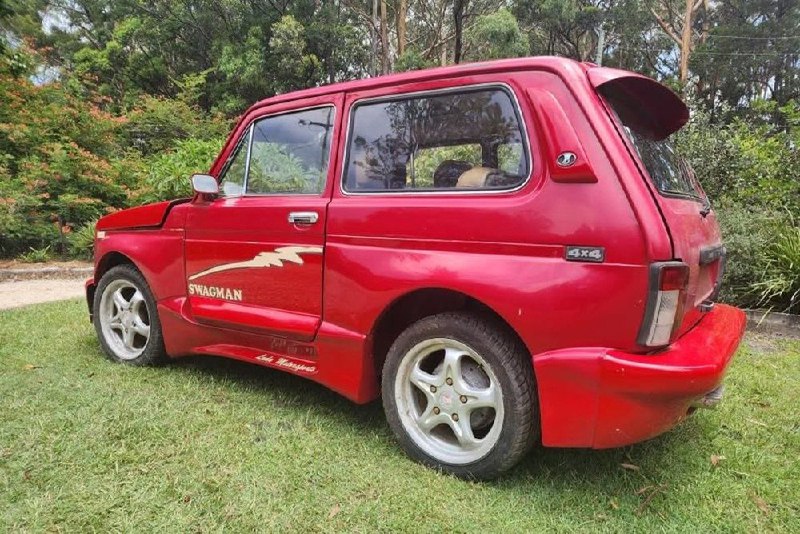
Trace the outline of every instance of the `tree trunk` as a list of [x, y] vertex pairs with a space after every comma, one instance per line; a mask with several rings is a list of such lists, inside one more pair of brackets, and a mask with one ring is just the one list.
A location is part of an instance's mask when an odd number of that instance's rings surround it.
[[377, 75], [377, 39], [378, 39], [376, 30], [378, 26], [378, 0], [373, 0], [372, 5], [372, 24], [370, 27], [371, 54], [370, 61], [370, 70], [371, 76]]
[[680, 77], [680, 82], [684, 86], [688, 78], [688, 72], [689, 58], [691, 50], [692, 23], [693, 5], [695, 0], [686, 0], [686, 5], [683, 24], [681, 40]]
[[405, 52], [407, 41], [407, 28], [406, 24], [408, 5], [408, 0], [399, 0], [399, 4], [397, 9], [396, 18], [397, 46], [397, 52], [398, 56], [402, 56]]
[[462, 54], [463, 22], [463, 16], [466, 6], [467, 0], [454, 0], [454, 5], [453, 10], [455, 34], [454, 49], [454, 63], [457, 64], [461, 62]]
[[386, 0], [381, 0], [380, 7], [380, 21], [381, 43], [382, 73], [387, 74], [390, 70], [388, 31], [387, 8], [387, 4]]

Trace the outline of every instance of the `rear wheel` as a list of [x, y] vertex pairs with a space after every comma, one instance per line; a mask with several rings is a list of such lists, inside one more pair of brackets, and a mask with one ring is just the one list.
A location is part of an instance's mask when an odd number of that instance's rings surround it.
[[401, 445], [410, 456], [422, 463], [465, 478], [493, 478], [510, 468], [530, 449], [538, 434], [534, 381], [528, 353], [516, 337], [502, 325], [488, 319], [468, 313], [445, 313], [421, 319], [400, 335], [389, 350], [382, 378], [383, 402], [388, 422]]
[[111, 269], [103, 275], [96, 290], [93, 305], [94, 324], [104, 352], [111, 360], [137, 365], [148, 365], [160, 363], [165, 360], [166, 356], [154, 298], [142, 274], [131, 265], [120, 265]]

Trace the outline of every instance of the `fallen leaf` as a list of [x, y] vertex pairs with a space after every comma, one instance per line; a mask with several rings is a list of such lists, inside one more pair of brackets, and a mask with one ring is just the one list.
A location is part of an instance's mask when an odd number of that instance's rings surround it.
[[26, 481], [30, 480], [31, 478], [30, 470], [25, 470], [23, 473], [23, 479]]
[[37, 365], [31, 364], [27, 364], [22, 367], [26, 370], [30, 370], [39, 369], [42, 367]]
[[183, 503], [187, 503], [191, 502], [192, 499], [190, 495], [185, 495], [183, 498]]
[[716, 467], [719, 463], [719, 462], [726, 459], [726, 457], [720, 455], [712, 454], [710, 457], [711, 464]]
[[617, 510], [619, 509], [619, 505], [616, 499], [611, 499], [609, 502], [610, 505], [612, 509]]
[[328, 515], [328, 519], [332, 519], [339, 513], [341, 509], [339, 504], [335, 504], [330, 510]]
[[621, 467], [628, 470], [635, 471], [639, 471], [640, 467], [634, 464], [628, 463], [620, 463]]
[[762, 498], [756, 494], [752, 492], [751, 498], [758, 508], [765, 514], [770, 514], [770, 508], [767, 502]]

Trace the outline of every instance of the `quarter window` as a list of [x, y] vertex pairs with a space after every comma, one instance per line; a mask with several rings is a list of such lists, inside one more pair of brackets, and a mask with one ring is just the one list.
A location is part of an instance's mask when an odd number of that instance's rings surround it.
[[356, 105], [353, 111], [344, 188], [352, 192], [370, 192], [412, 190], [474, 190], [509, 189], [521, 185], [529, 175], [530, 167], [524, 137], [516, 107], [508, 93], [502, 88], [469, 90]]
[[252, 132], [249, 128], [235, 149], [234, 156], [230, 159], [229, 163], [225, 171], [221, 182], [222, 188], [222, 195], [225, 197], [236, 197], [242, 195], [244, 188], [246, 172], [246, 162], [249, 139]]

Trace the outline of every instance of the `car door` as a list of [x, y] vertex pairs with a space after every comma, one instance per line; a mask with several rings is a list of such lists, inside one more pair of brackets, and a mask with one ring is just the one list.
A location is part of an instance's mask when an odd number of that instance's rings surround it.
[[331, 161], [338, 136], [337, 112], [340, 96], [332, 96], [266, 108], [252, 119], [238, 140], [236, 148], [220, 173], [220, 195], [212, 200], [196, 198], [190, 207], [185, 228], [185, 259], [187, 278], [188, 313], [198, 322], [226, 328], [267, 334], [304, 341], [312, 340], [321, 321], [325, 227], [333, 165]]

